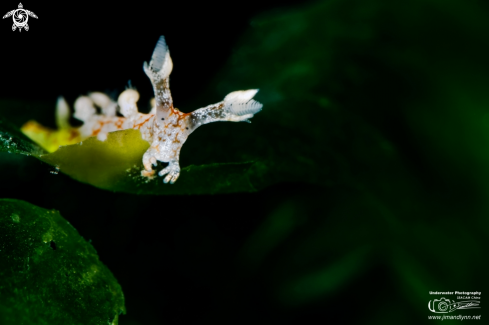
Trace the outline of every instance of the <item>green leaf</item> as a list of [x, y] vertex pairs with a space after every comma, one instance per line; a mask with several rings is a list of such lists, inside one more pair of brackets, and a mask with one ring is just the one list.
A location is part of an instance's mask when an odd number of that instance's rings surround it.
[[117, 324], [119, 313], [125, 313], [124, 298], [121, 288], [108, 268], [101, 263], [93, 246], [84, 240], [74, 228], [54, 210], [46, 210], [20, 200], [0, 199], [0, 323], [5, 325], [30, 324]]
[[21, 154], [29, 156], [31, 155], [37, 157], [46, 152], [44, 150], [25, 136], [21, 132], [18, 128], [8, 121], [0, 117], [0, 151], [6, 152], [14, 154]]
[[54, 153], [40, 156], [40, 159], [58, 167], [63, 172], [78, 180], [89, 183], [98, 187], [110, 190], [141, 194], [207, 194], [245, 191], [246, 192], [255, 190], [247, 177], [247, 172], [252, 164], [247, 162], [242, 163], [212, 164], [197, 166], [188, 166], [182, 169], [179, 181], [173, 185], [164, 184], [161, 178], [156, 177], [151, 180], [141, 175], [142, 167], [141, 158], [150, 145], [141, 138], [140, 132], [136, 130], [126, 130], [110, 133], [106, 141], [102, 142], [93, 137], [75, 145], [62, 147]]
[[140, 132], [136, 130], [126, 130], [110, 133], [107, 140], [102, 142], [93, 137], [74, 145], [64, 146], [53, 153], [47, 153], [20, 133], [17, 128], [3, 119], [0, 123], [0, 151], [6, 151], [13, 154], [22, 154], [35, 157], [55, 167], [57, 171], [61, 171], [75, 179], [104, 189], [139, 194], [207, 194], [241, 192], [251, 192], [256, 190], [249, 179], [251, 167], [255, 165], [255, 169], [259, 168], [260, 164], [255, 164], [251, 161], [245, 161], [237, 163], [211, 163], [198, 166], [192, 165], [182, 168], [181, 175], [177, 183], [173, 185], [164, 184], [159, 176], [151, 179], [141, 176], [142, 164], [142, 156], [149, 146], [147, 142], [142, 140]]

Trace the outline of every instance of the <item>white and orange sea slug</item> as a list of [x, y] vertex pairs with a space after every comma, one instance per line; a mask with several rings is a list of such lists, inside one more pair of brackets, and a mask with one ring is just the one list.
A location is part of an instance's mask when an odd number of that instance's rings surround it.
[[[49, 135], [50, 141], [43, 141], [51, 144], [51, 152], [53, 146], [71, 144], [95, 135], [101, 142], [106, 139], [109, 132], [127, 129], [139, 129], [143, 139], [150, 143], [150, 147], [144, 154], [142, 160], [144, 167], [143, 176], [152, 177], [155, 172], [152, 168], [159, 161], [169, 164], [157, 174], [161, 176], [166, 175], [163, 182], [172, 184], [177, 180], [180, 174], [179, 156], [181, 148], [188, 137], [195, 129], [201, 125], [218, 121], [246, 122], [262, 109], [262, 104], [252, 99], [259, 90], [236, 91], [227, 95], [223, 101], [196, 110], [190, 113], [183, 113], [173, 106], [173, 102], [169, 87], [169, 78], [173, 65], [165, 40], [162, 35], [158, 41], [149, 65], [145, 62], [143, 66], [145, 72], [152, 82], [155, 96], [153, 108], [149, 114], [139, 113], [137, 105], [139, 94], [135, 89], [128, 89], [121, 93], [116, 104], [109, 96], [99, 92], [91, 93], [87, 96], [80, 96], [74, 103], [74, 117], [84, 122], [80, 128], [71, 128], [68, 123], [69, 113], [68, 105], [64, 99], [60, 98], [57, 105], [57, 122], [59, 130], [47, 132], [45, 128], [31, 121], [26, 124], [22, 129], [28, 135], [38, 134]], [[96, 105], [101, 109], [101, 114], [97, 114]], [[124, 116], [122, 118], [116, 115], [117, 110]]]

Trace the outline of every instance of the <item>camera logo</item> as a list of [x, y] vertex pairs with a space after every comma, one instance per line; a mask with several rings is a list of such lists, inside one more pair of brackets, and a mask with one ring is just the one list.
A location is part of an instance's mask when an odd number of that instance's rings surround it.
[[[450, 299], [443, 298], [439, 299], [429, 300], [428, 306], [430, 310], [431, 311], [435, 313], [447, 313], [452, 311], [451, 308], [453, 305]], [[452, 309], [455, 310], [456, 308]]]
[[428, 306], [429, 310], [434, 313], [448, 313], [458, 309], [469, 309], [478, 308], [480, 302], [476, 300], [472, 300], [460, 301], [457, 302], [454, 300], [447, 299], [443, 297], [440, 299], [429, 300]]

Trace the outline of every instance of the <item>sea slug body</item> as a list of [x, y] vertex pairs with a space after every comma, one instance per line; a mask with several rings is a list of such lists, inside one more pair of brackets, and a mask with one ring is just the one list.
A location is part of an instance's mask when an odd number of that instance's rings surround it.
[[[157, 165], [157, 161], [168, 163], [167, 167], [157, 173], [161, 176], [166, 176], [163, 181], [172, 184], [177, 180], [180, 174], [179, 156], [182, 147], [190, 134], [201, 125], [218, 121], [246, 122], [262, 109], [262, 104], [253, 99], [258, 89], [231, 92], [220, 102], [201, 108], [189, 113], [183, 113], [173, 106], [173, 102], [169, 86], [169, 78], [173, 65], [165, 40], [162, 35], [158, 41], [149, 64], [144, 62], [143, 69], [151, 81], [154, 91], [154, 106], [149, 114], [139, 113], [137, 105], [139, 94], [135, 89], [127, 89], [120, 94], [116, 103], [108, 95], [98, 92], [91, 93], [87, 96], [80, 96], [74, 103], [74, 117], [84, 122], [82, 126], [76, 129], [69, 126], [69, 106], [63, 98], [58, 99], [56, 114], [57, 125], [60, 130], [70, 130], [71, 141], [82, 140], [95, 135], [101, 142], [106, 139], [109, 132], [127, 129], [139, 129], [143, 139], [150, 143], [150, 147], [144, 154], [142, 160], [144, 167], [142, 175], [148, 177], [153, 177], [155, 173], [152, 167]], [[24, 133], [29, 134], [29, 126], [33, 130], [39, 130], [39, 126], [29, 122], [23, 128]], [[97, 114], [96, 106], [100, 108], [102, 114]], [[117, 116], [117, 110], [123, 117]]]

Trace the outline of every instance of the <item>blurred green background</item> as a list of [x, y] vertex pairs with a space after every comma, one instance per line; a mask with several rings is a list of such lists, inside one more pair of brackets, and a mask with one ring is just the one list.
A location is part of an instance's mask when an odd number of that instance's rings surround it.
[[[0, 114], [19, 126], [31, 117], [47, 125], [54, 125], [54, 106], [57, 95], [65, 95], [69, 101], [91, 90], [122, 91], [130, 78], [142, 95], [142, 107], [152, 97], [150, 84], [141, 68], [161, 33], [166, 37], [175, 64], [170, 83], [176, 107], [186, 112], [220, 100], [228, 92], [240, 89], [261, 88], [256, 98], [264, 104], [264, 110], [253, 118], [252, 126], [221, 123], [200, 128], [183, 147], [181, 165], [259, 160], [251, 177], [256, 193], [186, 196], [140, 196], [106, 191], [75, 181], [62, 174], [50, 174], [53, 168], [30, 157], [0, 153], [0, 198], [19, 198], [44, 208], [57, 210], [90, 242], [123, 288], [128, 314], [120, 317], [120, 324], [414, 324], [428, 323], [430, 291], [482, 291], [486, 289], [489, 198], [489, 3], [481, 1], [414, 0], [410, 1], [354, 0], [328, 0], [303, 3], [268, 1], [252, 1], [226, 7], [211, 3], [154, 4], [141, 2], [133, 6], [100, 6], [92, 2], [68, 11], [62, 6], [24, 5], [39, 16], [27, 33], [11, 33], [10, 22], [3, 21], [0, 34], [5, 47], [1, 55], [5, 69], [0, 97]], [[483, 309], [459, 312], [464, 315], [483, 315]], [[4, 12], [18, 6], [12, 3]]]

